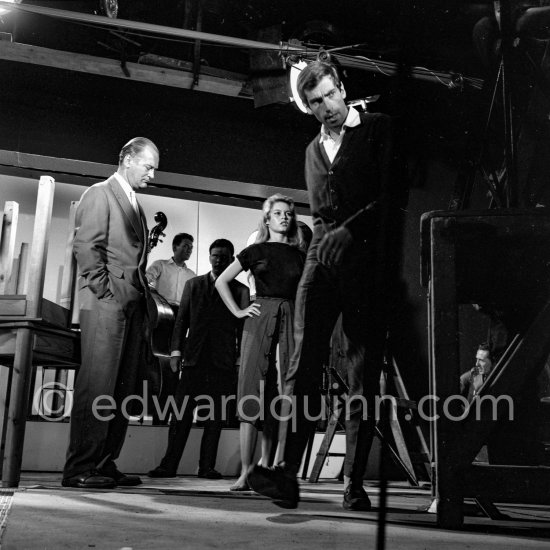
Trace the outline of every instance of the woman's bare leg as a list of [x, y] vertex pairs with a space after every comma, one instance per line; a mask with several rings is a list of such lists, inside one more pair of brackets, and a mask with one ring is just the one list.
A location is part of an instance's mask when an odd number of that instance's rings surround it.
[[252, 463], [253, 456], [255, 451], [258, 435], [258, 431], [253, 424], [246, 422], [241, 422], [240, 427], [240, 437], [241, 469], [241, 473], [238, 479], [230, 488], [230, 490], [236, 491], [249, 489], [246, 477], [248, 469]]

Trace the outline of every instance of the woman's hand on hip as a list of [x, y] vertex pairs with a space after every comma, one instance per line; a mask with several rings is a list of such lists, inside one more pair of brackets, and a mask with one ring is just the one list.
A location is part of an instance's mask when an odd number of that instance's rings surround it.
[[240, 310], [235, 314], [239, 318], [258, 316], [259, 316], [261, 312], [260, 311], [261, 304], [255, 302], [251, 304], [251, 305], [244, 309]]

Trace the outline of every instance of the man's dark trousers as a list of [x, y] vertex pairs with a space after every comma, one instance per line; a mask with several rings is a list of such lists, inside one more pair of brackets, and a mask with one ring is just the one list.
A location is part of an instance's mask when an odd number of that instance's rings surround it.
[[349, 343], [348, 369], [349, 397], [348, 401], [349, 413], [346, 418], [346, 455], [344, 463], [344, 474], [358, 484], [362, 480], [374, 434], [375, 422], [375, 398], [379, 391], [379, 384], [386, 334], [383, 292], [375, 290], [377, 277], [367, 252], [359, 245], [354, 245], [347, 253], [342, 266], [337, 268], [327, 268], [317, 261], [317, 250], [322, 234], [310, 246], [304, 272], [298, 289], [295, 314], [295, 334], [296, 346], [289, 370], [285, 394], [290, 397], [294, 396], [296, 407], [292, 423], [283, 423], [283, 436], [286, 428], [285, 464], [292, 472], [298, 470], [308, 439], [315, 428], [316, 418], [321, 410], [321, 396], [320, 391], [323, 367], [327, 357], [327, 345], [338, 317], [341, 312], [344, 332]]
[[[212, 369], [211, 363], [201, 361], [198, 365], [183, 369], [177, 389], [175, 398], [177, 413], [173, 414], [170, 423], [168, 445], [165, 455], [161, 462], [160, 466], [169, 471], [176, 472], [188, 439], [192, 427], [195, 408], [199, 407], [198, 419], [204, 418], [204, 429], [201, 443], [199, 463], [199, 471], [206, 471], [215, 468], [218, 446], [223, 422], [227, 417], [228, 407], [223, 407], [224, 398], [235, 394], [236, 384], [235, 373], [220, 369]], [[212, 400], [204, 399], [196, 399], [202, 396], [210, 396]], [[213, 403], [213, 410], [210, 409], [210, 403]]]
[[[143, 390], [140, 369], [136, 367], [144, 355], [143, 340], [143, 325], [145, 321], [145, 301], [135, 302], [125, 314], [115, 299], [98, 299], [87, 287], [80, 291], [81, 306], [80, 321], [82, 332], [81, 343], [83, 360], [76, 378], [70, 427], [71, 436], [63, 478], [68, 478], [104, 465], [117, 459], [123, 444], [128, 424], [128, 415], [132, 413], [132, 402], [127, 400], [125, 409], [120, 408], [125, 399], [133, 395], [141, 396]], [[115, 408], [110, 408], [110, 398], [114, 398]]]

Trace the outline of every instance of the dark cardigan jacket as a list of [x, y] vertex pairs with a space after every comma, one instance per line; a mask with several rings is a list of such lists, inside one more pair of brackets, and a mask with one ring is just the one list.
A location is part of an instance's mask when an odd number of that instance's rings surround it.
[[340, 149], [331, 165], [321, 142], [319, 133], [306, 149], [305, 174], [314, 226], [314, 231], [319, 238], [329, 229], [342, 225], [347, 227], [356, 241], [370, 239], [375, 231], [380, 227], [381, 220], [390, 210], [402, 208], [406, 203], [406, 197], [401, 156], [396, 152], [392, 119], [385, 115], [360, 113], [361, 124], [355, 127], [347, 128]]

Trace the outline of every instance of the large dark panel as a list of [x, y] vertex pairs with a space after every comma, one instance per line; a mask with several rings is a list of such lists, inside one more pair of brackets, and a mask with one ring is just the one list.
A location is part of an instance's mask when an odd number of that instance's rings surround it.
[[318, 130], [314, 120], [297, 112], [291, 105], [274, 105], [255, 110], [252, 101], [155, 85], [120, 79], [103, 77], [11, 62], [0, 62], [4, 82], [0, 90], [0, 118], [2, 125], [0, 148], [30, 153], [114, 164], [119, 149], [130, 137], [144, 135], [154, 140], [161, 149], [161, 170], [223, 179], [303, 189], [303, 156], [306, 145]]

